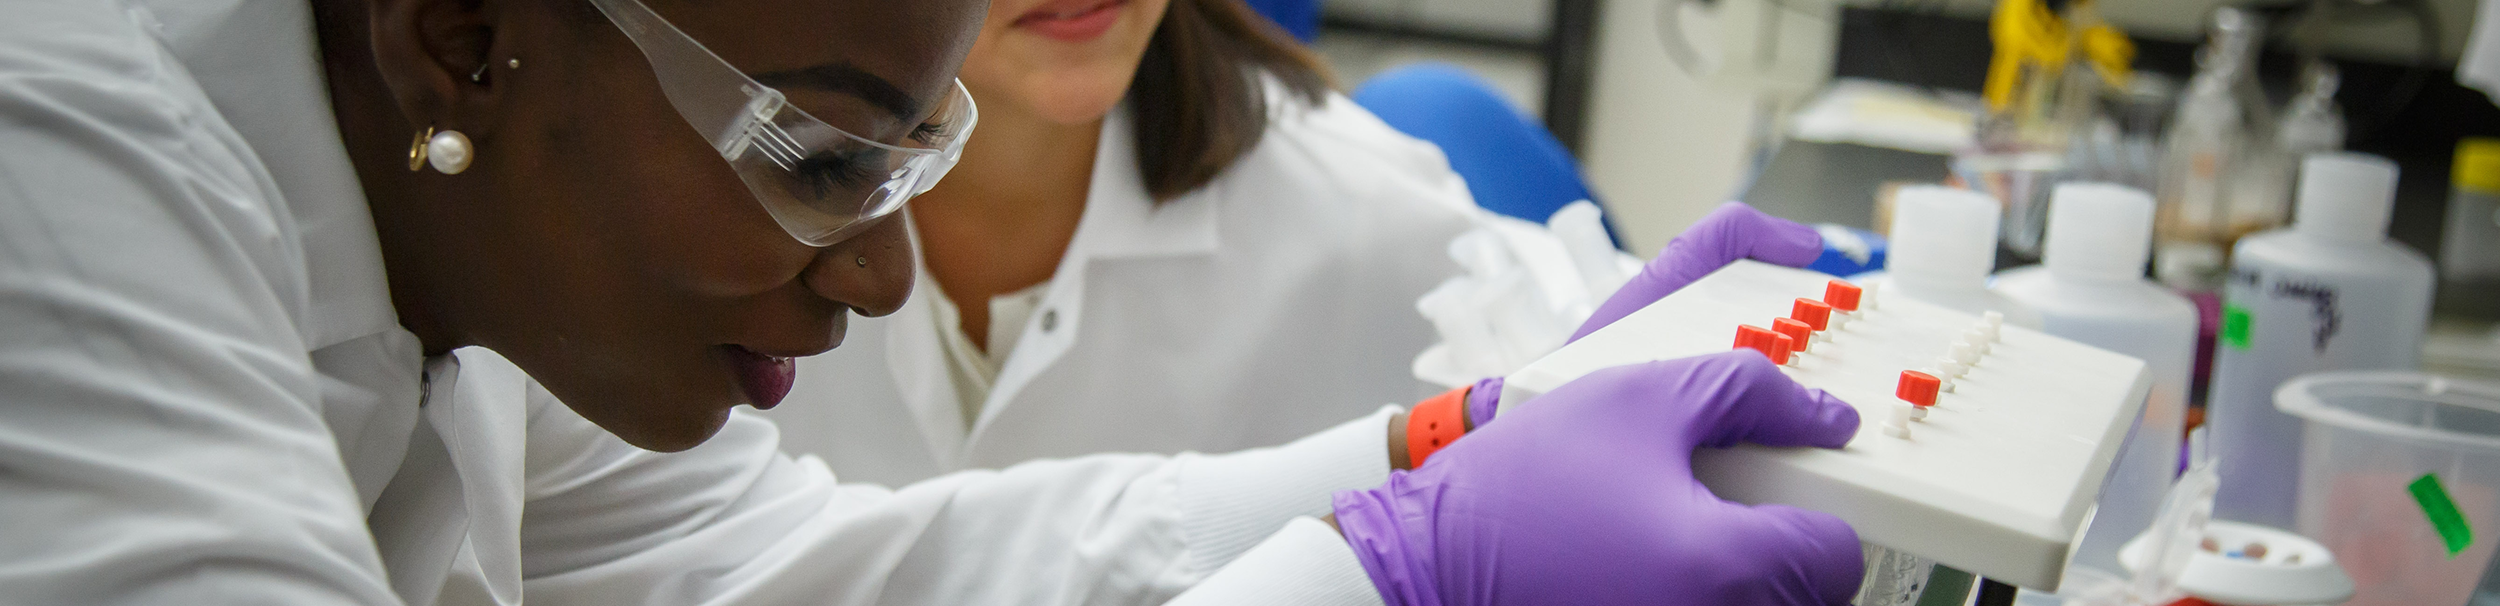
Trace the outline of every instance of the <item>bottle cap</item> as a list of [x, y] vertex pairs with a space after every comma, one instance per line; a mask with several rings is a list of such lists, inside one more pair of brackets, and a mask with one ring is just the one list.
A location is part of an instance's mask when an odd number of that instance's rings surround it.
[[2139, 189], [2117, 184], [2089, 182], [2071, 182], [2057, 185], [2052, 195], [2044, 249], [2044, 264], [2054, 274], [2079, 278], [2135, 280], [2141, 278], [2150, 253], [2151, 234], [2155, 204], [2151, 195]]
[[2485, 137], [2466, 137], [2459, 142], [2455, 151], [2451, 182], [2456, 188], [2486, 194], [2500, 194], [2500, 139]]
[[1921, 185], [1900, 188], [1896, 194], [1886, 271], [1898, 279], [1924, 286], [1960, 290], [1984, 290], [1987, 275], [1994, 262], [2001, 207], [1993, 197], [1978, 192], [1941, 186]]
[[2392, 208], [2398, 170], [2395, 164], [2383, 157], [2349, 152], [2319, 152], [2308, 155], [2302, 164], [2294, 230], [2327, 238], [2376, 242], [2384, 239]]

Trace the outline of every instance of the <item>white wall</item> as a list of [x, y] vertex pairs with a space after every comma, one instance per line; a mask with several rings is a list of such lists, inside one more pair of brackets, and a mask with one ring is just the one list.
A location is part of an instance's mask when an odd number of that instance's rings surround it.
[[[1734, 198], [1750, 171], [1757, 151], [1754, 141], [1765, 103], [1792, 101], [1803, 89], [1796, 86], [1735, 85], [1698, 79], [1666, 56], [1659, 33], [1657, 0], [1605, 0], [1601, 8], [1597, 67], [1583, 154], [1588, 179], [1608, 204], [1629, 243], [1641, 256], [1653, 255], [1674, 236], [1722, 202]], [[1785, 40], [1778, 50], [1783, 59], [1808, 58], [1790, 79], [1811, 83], [1828, 78], [1833, 23], [1793, 13], [1783, 19]], [[1688, 8], [1683, 14], [1685, 33], [1706, 64], [1719, 59], [1720, 32], [1736, 29], [1710, 12]]]

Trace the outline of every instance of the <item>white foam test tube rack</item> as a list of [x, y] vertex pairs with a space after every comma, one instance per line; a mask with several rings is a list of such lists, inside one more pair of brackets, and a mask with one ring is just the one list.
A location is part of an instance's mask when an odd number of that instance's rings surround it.
[[[1738, 447], [1697, 451], [1694, 472], [1716, 495], [1743, 503], [1782, 503], [1831, 513], [1850, 523], [1867, 543], [1904, 551], [1995, 580], [2042, 591], [2054, 591], [2106, 474], [2150, 386], [2144, 362], [2017, 326], [2007, 326], [1998, 314], [1973, 315], [1898, 296], [1877, 305], [1874, 289], [1849, 290], [1860, 299], [1835, 308], [1831, 316], [1854, 315], [1846, 324], [1825, 327], [1828, 341], [1815, 347], [1812, 362], [1782, 366], [1782, 372], [1806, 386], [1822, 389], [1859, 409], [1860, 433], [1843, 449]], [[1601, 368], [1728, 351], [1730, 331], [1784, 314], [1801, 300], [1825, 297], [1831, 276], [1818, 273], [1746, 260], [1728, 266], [1506, 377], [1500, 407], [1534, 405], [1533, 397]], [[1910, 369], [1936, 378], [1934, 406], [1912, 406], [1898, 395]]]

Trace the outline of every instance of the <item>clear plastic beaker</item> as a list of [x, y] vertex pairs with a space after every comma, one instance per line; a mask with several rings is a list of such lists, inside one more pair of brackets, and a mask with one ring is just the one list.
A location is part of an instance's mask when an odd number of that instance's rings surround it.
[[2349, 605], [2467, 604], [2491, 559], [2500, 529], [2500, 387], [2412, 372], [2374, 371], [2311, 374], [2286, 382], [2275, 394], [2277, 408], [2305, 421], [2297, 530], [2326, 544], [2354, 580], [2357, 591]]

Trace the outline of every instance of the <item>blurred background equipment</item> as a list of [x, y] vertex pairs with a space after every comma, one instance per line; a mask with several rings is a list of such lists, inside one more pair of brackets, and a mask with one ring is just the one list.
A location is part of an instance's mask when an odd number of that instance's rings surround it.
[[[1350, 87], [1382, 74], [1356, 98], [1402, 130], [1442, 144], [1488, 208], [1536, 222], [1558, 202], [1599, 199], [1619, 246], [1646, 258], [1723, 200], [1741, 200], [1776, 216], [1818, 225], [1828, 249], [1815, 268], [1842, 275], [1884, 271], [1905, 252], [1892, 209], [1904, 190], [1917, 206], [1943, 184], [1995, 204], [1994, 251], [1953, 253], [1950, 263], [2000, 270], [1992, 289], [2045, 321], [2163, 317], [2163, 329], [2105, 329], [2103, 333], [2176, 338], [2180, 302], [2192, 313], [2192, 354], [2146, 349], [2185, 400], [2184, 418], [2145, 418], [2166, 438], [2213, 420], [2222, 519], [2303, 533], [2338, 553], [2349, 547], [2300, 514], [2319, 470], [2318, 420], [2282, 410], [2278, 391], [2312, 373], [2345, 369], [2417, 371], [2451, 379], [2500, 381], [2500, 105], [2500, 0], [1324, 0], [1313, 43]], [[2058, 184], [2082, 181], [2133, 189], [2153, 200], [2135, 280], [2069, 281], [2036, 264], [2063, 247], [2054, 227]], [[2500, 478], [2441, 472], [2466, 526], [2484, 531], [2451, 568], [2494, 569], [2485, 552], [2500, 516], [2469, 501], [2500, 492]], [[2426, 581], [2389, 581], [2349, 556], [2359, 604]], [[2126, 579], [2103, 555], [2121, 530], [2086, 535], [2083, 576]], [[2471, 584], [2433, 583], [2472, 594], [2474, 606], [2500, 606], [2500, 573]], [[2101, 504], [2136, 521], [2151, 480], [2136, 478], [2120, 500]], [[2409, 517], [2380, 518], [2382, 536], [2433, 529], [2418, 506]], [[2380, 451], [2440, 442], [2417, 433], [2393, 432]], [[2126, 460], [2139, 470], [2180, 441], [2162, 440]], [[2423, 408], [2457, 424], [2480, 418], [2462, 406]], [[2238, 500], [2249, 482], [2270, 486], [2255, 504]], [[2016, 598], [1977, 582], [1980, 603]], [[2053, 604], [2073, 596], [2023, 593], [2023, 603]], [[1912, 233], [1908, 264], [1935, 241]], [[2303, 162], [2323, 156], [2330, 169], [2303, 169]], [[2098, 262], [2138, 258], [2104, 250]], [[1445, 94], [1423, 84], [1466, 83]], [[2386, 169], [2361, 176], [2354, 161]], [[1533, 123], [1548, 137], [1520, 136]]]
[[1594, 199], [1582, 177], [1576, 160], [1550, 133], [1502, 96], [1495, 86], [1463, 68], [1443, 63], [1420, 63], [1396, 67], [1366, 80], [1350, 94], [1352, 98], [1392, 127], [1440, 147], [1482, 208], [1507, 216], [1541, 224], [1568, 203]]

